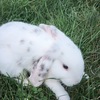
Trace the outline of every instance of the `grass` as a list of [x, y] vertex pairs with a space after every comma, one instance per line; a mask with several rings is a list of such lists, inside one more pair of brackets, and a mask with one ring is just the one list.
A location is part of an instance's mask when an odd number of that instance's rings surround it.
[[[84, 77], [83, 78], [81, 82], [81, 83], [76, 86], [72, 87], [69, 87], [67, 90], [71, 96], [71, 100], [100, 100], [100, 0], [0, 0], [0, 24], [6, 23], [6, 22], [14, 20], [18, 21], [22, 21], [38, 25], [40, 23], [53, 24], [55, 25], [73, 40], [81, 49], [84, 57], [85, 63], [85, 70], [88, 75], [89, 75], [89, 80]], [[42, 86], [38, 88], [35, 88], [31, 86], [25, 87], [22, 86], [22, 84], [17, 84], [17, 82], [10, 78], [2, 75], [0, 75], [0, 100], [55, 100], [55, 96], [54, 95], [49, 89]]]

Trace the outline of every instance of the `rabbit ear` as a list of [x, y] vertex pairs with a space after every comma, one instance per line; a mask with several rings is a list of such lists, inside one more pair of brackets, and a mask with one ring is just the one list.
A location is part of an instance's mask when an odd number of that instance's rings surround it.
[[51, 49], [46, 53], [47, 54], [43, 56], [39, 61], [36, 67], [31, 73], [30, 77], [29, 78], [30, 83], [31, 82], [33, 86], [37, 87], [41, 85], [44, 81], [51, 66], [54, 60], [54, 59], [58, 58], [59, 53], [60, 55], [58, 47], [55, 45], [53, 45]]
[[56, 33], [57, 28], [56, 27], [52, 25], [41, 24], [38, 26], [44, 30], [44, 31], [48, 33], [55, 39], [57, 36], [57, 31]]
[[65, 38], [65, 34], [62, 32], [56, 27], [52, 25], [40, 24], [39, 27], [43, 29], [45, 32], [50, 34], [53, 38], [57, 40], [58, 38], [58, 40], [61, 39], [63, 40]]
[[31, 73], [30, 77], [29, 78], [30, 83], [31, 82], [33, 86], [37, 87], [41, 85], [44, 81], [44, 79], [45, 79], [47, 74], [49, 70], [49, 68], [51, 65], [53, 61], [50, 57], [46, 56], [43, 56], [40, 60], [38, 64], [37, 65], [36, 69], [34, 69]]

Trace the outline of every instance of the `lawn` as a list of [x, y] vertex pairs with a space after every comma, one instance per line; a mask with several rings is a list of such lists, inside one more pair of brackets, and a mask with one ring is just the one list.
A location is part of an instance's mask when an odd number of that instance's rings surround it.
[[[9, 21], [22, 21], [38, 25], [39, 24], [41, 23], [52, 24], [56, 26], [61, 30], [75, 42], [82, 51], [85, 63], [85, 72], [90, 76], [87, 80], [84, 76], [80, 84], [77, 85], [73, 87], [69, 87], [66, 89], [69, 93], [71, 100], [100, 100], [100, 0], [0, 0], [0, 25]], [[22, 84], [17, 84], [17, 82], [10, 78], [2, 75], [0, 75], [0, 100], [56, 100], [55, 96], [54, 95], [49, 89], [44, 86], [39, 87], [35, 88], [31, 86], [23, 87]]]

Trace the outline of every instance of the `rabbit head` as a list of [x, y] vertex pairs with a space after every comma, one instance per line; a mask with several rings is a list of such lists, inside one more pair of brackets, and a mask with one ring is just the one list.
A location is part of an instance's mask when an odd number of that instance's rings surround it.
[[[84, 63], [81, 57], [82, 56], [78, 57], [77, 52], [76, 55], [73, 55], [73, 52], [71, 57], [71, 54], [68, 53], [67, 57], [66, 54], [61, 56], [60, 57], [58, 60], [55, 60], [50, 68], [49, 72], [47, 76], [47, 79], [52, 78], [57, 79], [64, 84], [68, 86], [72, 86], [79, 83], [81, 80], [84, 73]], [[67, 58], [62, 57], [64, 56]]]
[[42, 28], [54, 38], [57, 44], [56, 44], [58, 47], [58, 53], [59, 51], [58, 55], [60, 55], [55, 57], [57, 57], [53, 64], [52, 63], [52, 67], [50, 67], [50, 71], [49, 72], [48, 77], [60, 79], [61, 82], [68, 86], [71, 86], [76, 84], [79, 83], [82, 78], [82, 77], [84, 73], [84, 61], [80, 50], [73, 42], [70, 38], [69, 38], [62, 32], [57, 28], [55, 26], [51, 25], [40, 24], [41, 29]]
[[[49, 51], [47, 52], [46, 56], [50, 58], [50, 61], [46, 60], [43, 62], [49, 64], [48, 67], [49, 71], [47, 75], [47, 76], [44, 77], [44, 81], [46, 77], [47, 78], [54, 78], [58, 79], [63, 83], [68, 86], [72, 86], [80, 82], [84, 73], [84, 61], [80, 50], [73, 42], [70, 38], [69, 38], [62, 32], [57, 28], [55, 26], [51, 25], [40, 24], [39, 27], [43, 29], [44, 30], [46, 34], [48, 34], [54, 39], [54, 43], [51, 47]], [[38, 79], [40, 78], [36, 77], [33, 73], [33, 75], [31, 73], [31, 77], [30, 80], [33, 80], [34, 80], [34, 78], [32, 79], [33, 76], [34, 76]], [[37, 66], [36, 70], [32, 73], [38, 72], [40, 66]], [[44, 82], [43, 81], [40, 83], [36, 82], [36, 79], [33, 83], [35, 82], [39, 85], [36, 86], [42, 85], [40, 84]], [[53, 61], [55, 62], [52, 62]], [[50, 63], [47, 63], [48, 62]]]

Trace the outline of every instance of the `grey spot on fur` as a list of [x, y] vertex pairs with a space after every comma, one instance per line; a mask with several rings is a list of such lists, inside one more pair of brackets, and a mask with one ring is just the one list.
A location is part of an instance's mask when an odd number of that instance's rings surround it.
[[61, 51], [61, 55], [64, 55], [63, 51], [62, 53]]
[[41, 58], [41, 57], [36, 61], [39, 62]]
[[32, 60], [32, 61], [33, 66], [36, 62], [37, 61]]
[[44, 56], [43, 58], [44, 60], [49, 58], [47, 57], [49, 56]]
[[33, 69], [35, 69], [36, 68], [38, 63], [40, 59], [40, 58], [37, 60], [36, 61], [33, 57], [32, 61]]
[[38, 74], [38, 76], [41, 76], [41, 74]]
[[26, 28], [24, 27], [21, 28], [24, 30], [26, 30]]
[[37, 61], [34, 60], [34, 57], [32, 60], [32, 65], [35, 66], [37, 65]]
[[50, 69], [45, 70], [48, 72], [49, 70]]
[[41, 80], [38, 81], [41, 82]]
[[11, 45], [9, 44], [6, 45], [8, 46], [6, 47], [11, 48]]
[[16, 62], [20, 67], [22, 64], [22, 58], [21, 58]]
[[33, 70], [35, 70], [36, 66], [33, 66]]
[[38, 31], [38, 29], [36, 29], [33, 31], [37, 33]]
[[35, 69], [37, 67], [37, 63], [36, 61], [33, 65], [33, 69]]
[[38, 63], [41, 58], [40, 58], [36, 60], [35, 60], [33, 57], [32, 62], [33, 65]]
[[42, 64], [41, 65], [41, 69], [39, 70], [43, 71], [44, 70], [44, 66], [46, 65]]
[[50, 60], [52, 59], [48, 56], [44, 59]]
[[37, 35], [41, 34], [41, 30], [37, 28], [30, 31], [30, 33], [34, 34], [35, 33]]
[[34, 60], [34, 57], [32, 60], [33, 69], [34, 69], [38, 66], [37, 65], [38, 62]]
[[21, 45], [22, 44], [26, 41], [22, 39], [23, 40], [20, 40]]
[[42, 77], [45, 77], [46, 75], [46, 73], [44, 73], [43, 72]]
[[38, 76], [41, 77], [45, 77], [47, 73], [39, 73]]
[[17, 62], [18, 65], [20, 66], [21, 65], [21, 61]]
[[34, 32], [36, 32], [36, 33], [40, 32], [40, 29], [35, 29]]
[[28, 52], [30, 52], [30, 48], [28, 46], [27, 51]]

